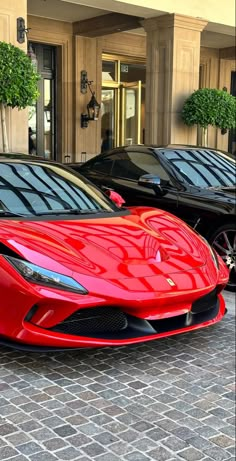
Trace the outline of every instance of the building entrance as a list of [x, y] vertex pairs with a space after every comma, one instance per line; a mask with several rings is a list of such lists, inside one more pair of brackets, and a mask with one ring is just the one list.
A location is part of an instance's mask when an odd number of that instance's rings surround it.
[[29, 154], [36, 154], [48, 159], [55, 159], [56, 155], [56, 134], [55, 111], [55, 95], [56, 47], [30, 42], [29, 45], [29, 53], [41, 77], [38, 84], [40, 94], [39, 98], [35, 104], [29, 107], [28, 123], [29, 127]]
[[126, 59], [121, 57], [104, 55], [102, 65], [102, 90], [101, 113], [102, 126], [101, 137], [101, 151], [105, 151], [111, 148], [123, 145], [127, 145], [145, 142], [144, 122], [145, 86], [146, 70], [144, 62]]

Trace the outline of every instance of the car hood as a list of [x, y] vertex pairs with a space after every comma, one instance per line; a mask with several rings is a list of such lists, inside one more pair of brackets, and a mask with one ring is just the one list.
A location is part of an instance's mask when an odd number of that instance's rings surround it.
[[220, 202], [224, 202], [228, 204], [228, 206], [234, 206], [235, 208], [236, 196], [236, 186], [224, 187], [219, 187], [215, 186], [214, 188], [213, 186], [205, 189], [200, 189], [202, 195], [203, 194], [204, 196], [204, 191], [207, 195], [208, 199], [213, 200]]
[[106, 280], [139, 277], [149, 277], [155, 275], [165, 275], [182, 271], [186, 271], [203, 265], [209, 255], [206, 244], [184, 223], [177, 218], [165, 212], [146, 208], [137, 208], [132, 210], [125, 216], [116, 215], [100, 218], [76, 219], [66, 218], [62, 220], [57, 219], [47, 220], [0, 220], [1, 243], [21, 257], [44, 268], [67, 275], [78, 274], [100, 277]]

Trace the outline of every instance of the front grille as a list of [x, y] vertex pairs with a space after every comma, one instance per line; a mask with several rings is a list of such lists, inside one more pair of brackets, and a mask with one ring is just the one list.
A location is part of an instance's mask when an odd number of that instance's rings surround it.
[[108, 307], [99, 307], [95, 308], [83, 309], [77, 311], [62, 322], [50, 329], [51, 331], [58, 332], [71, 335], [92, 336], [105, 333], [106, 334], [118, 332], [126, 328], [128, 324], [127, 318], [125, 314], [117, 308], [106, 306]]
[[218, 299], [217, 294], [217, 289], [216, 287], [213, 291], [195, 301], [192, 305], [192, 306], [191, 312], [194, 314], [202, 312], [212, 308], [216, 307]]

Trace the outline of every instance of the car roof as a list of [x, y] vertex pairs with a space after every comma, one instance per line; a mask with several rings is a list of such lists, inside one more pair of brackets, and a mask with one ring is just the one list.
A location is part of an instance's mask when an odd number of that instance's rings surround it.
[[[235, 157], [232, 153], [214, 147], [206, 146], [195, 145], [179, 144], [165, 144], [161, 145], [155, 144], [134, 144], [130, 145], [126, 145], [114, 148], [109, 151], [104, 152], [97, 155], [104, 156], [106, 156], [112, 153], [120, 152], [123, 148], [123, 150], [135, 151], [138, 149], [142, 149], [169, 150], [175, 149], [182, 150], [206, 150], [210, 150], [220, 154], [225, 157], [235, 161]], [[84, 162], [88, 163], [92, 160], [94, 160], [94, 157]]]
[[38, 162], [48, 164], [52, 164], [56, 163], [61, 164], [58, 162], [53, 161], [55, 160], [48, 160], [43, 157], [35, 155], [26, 154], [22, 153], [15, 153], [12, 152], [8, 153], [0, 153], [0, 163], [4, 163], [12, 160], [22, 162], [26, 161], [31, 162]]

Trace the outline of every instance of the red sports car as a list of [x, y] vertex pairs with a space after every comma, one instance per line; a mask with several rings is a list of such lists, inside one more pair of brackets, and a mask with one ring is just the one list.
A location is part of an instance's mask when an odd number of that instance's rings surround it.
[[204, 327], [220, 321], [225, 313], [225, 304], [221, 293], [228, 280], [228, 270], [221, 259], [205, 240], [183, 222], [168, 212], [148, 207], [120, 208], [107, 196], [84, 178], [59, 164], [41, 160], [36, 157], [9, 155], [1, 155], [0, 163], [0, 343], [16, 347], [37, 350], [99, 346], [123, 345], [151, 340]]

